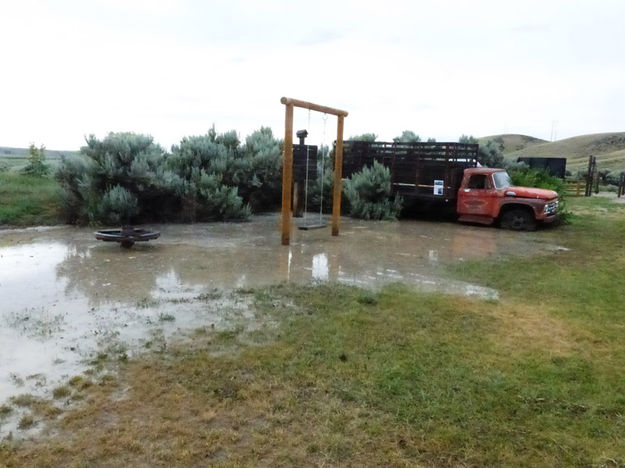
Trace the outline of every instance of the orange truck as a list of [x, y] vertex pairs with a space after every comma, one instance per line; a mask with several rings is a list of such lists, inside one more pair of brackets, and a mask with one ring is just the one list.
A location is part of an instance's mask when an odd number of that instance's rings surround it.
[[454, 212], [459, 221], [489, 225], [497, 224], [503, 228], [515, 230], [532, 230], [539, 224], [552, 222], [557, 219], [558, 197], [556, 191], [534, 188], [512, 186], [509, 175], [504, 169], [499, 169], [479, 167], [477, 159], [479, 147], [475, 144], [447, 143], [405, 143], [344, 141], [343, 177], [347, 177], [376, 161], [390, 169], [393, 191], [400, 194], [408, 205], [417, 205], [437, 210]]

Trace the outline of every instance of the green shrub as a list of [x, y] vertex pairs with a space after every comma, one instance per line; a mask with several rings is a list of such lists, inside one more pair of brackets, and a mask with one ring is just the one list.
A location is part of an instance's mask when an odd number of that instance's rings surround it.
[[519, 169], [509, 170], [509, 174], [511, 178], [513, 185], [520, 186], [542, 188], [556, 191], [560, 196], [564, 195], [565, 189], [565, 184], [563, 180], [549, 173], [549, 171], [541, 169], [522, 168], [524, 169]]
[[160, 202], [168, 197], [168, 192], [164, 191], [160, 166], [164, 153], [161, 147], [155, 144], [151, 136], [127, 133], [111, 133], [101, 141], [91, 134], [87, 139], [87, 145], [81, 148], [81, 156], [64, 158], [55, 175], [65, 190], [64, 200], [64, 211], [69, 222], [120, 223], [142, 222], [160, 217], [163, 212]]
[[517, 186], [532, 187], [554, 190], [558, 193], [559, 203], [558, 210], [561, 222], [568, 223], [571, 218], [571, 213], [567, 210], [566, 195], [566, 186], [564, 180], [552, 175], [547, 169], [541, 169], [524, 168], [520, 169], [508, 170], [513, 185]]
[[[393, 138], [393, 142], [398, 143], [403, 142], [420, 142], [422, 141], [419, 135], [418, 136], [415, 132], [408, 130], [404, 130], [400, 136]], [[430, 142], [429, 139], [428, 142]]]
[[[504, 158], [500, 146], [493, 140], [489, 139], [486, 143], [479, 145], [478, 158], [479, 163], [486, 167], [499, 168], [504, 167]], [[478, 140], [472, 136], [463, 135], [459, 139], [459, 143], [470, 144], [478, 144]]]
[[181, 201], [183, 215], [186, 220], [209, 219], [244, 219], [250, 215], [251, 209], [238, 194], [237, 182], [246, 179], [248, 171], [239, 153], [239, 141], [235, 131], [219, 135], [213, 129], [205, 135], [186, 137], [179, 144], [172, 147], [172, 153], [166, 156], [165, 166], [172, 174], [167, 176], [166, 184]]
[[376, 141], [377, 137], [377, 135], [373, 133], [363, 133], [365, 134], [350, 136], [349, 140], [356, 141], [372, 142]]
[[360, 172], [353, 174], [351, 178], [346, 180], [344, 186], [344, 192], [349, 204], [350, 215], [357, 218], [378, 220], [383, 219], [392, 219], [396, 218], [400, 211], [402, 202], [398, 194], [391, 200], [391, 178], [389, 169], [375, 161], [372, 167], [364, 167]]
[[64, 189], [63, 208], [67, 221], [117, 224], [153, 221], [196, 221], [222, 219], [243, 219], [248, 217], [253, 209], [259, 211], [278, 207], [281, 199], [281, 159], [280, 141], [274, 138], [269, 128], [262, 128], [250, 135], [242, 146], [235, 130], [218, 135], [213, 127], [206, 135], [186, 137], [167, 154], [150, 136], [131, 133], [110, 133], [103, 141], [90, 136], [79, 157], [63, 159], [56, 175]]
[[612, 186], [617, 186], [618, 188], [620, 181], [620, 176], [621, 172], [617, 171], [612, 171], [614, 172], [608, 172], [606, 175], [605, 180], [606, 178], [606, 183]]
[[124, 225], [129, 223], [137, 214], [139, 210], [138, 201], [136, 196], [132, 194], [129, 190], [119, 185], [116, 185], [104, 194], [100, 207], [101, 212], [98, 214], [98, 218], [112, 224]]
[[45, 146], [42, 145], [39, 149], [32, 143], [29, 148], [29, 161], [26, 167], [24, 167], [23, 172], [28, 175], [39, 177], [43, 177], [49, 173], [49, 166], [45, 162]]
[[264, 211], [278, 207], [281, 201], [282, 183], [282, 153], [280, 141], [274, 138], [271, 129], [266, 127], [262, 127], [246, 138], [245, 144], [241, 149], [241, 157], [235, 161], [239, 170], [238, 177], [232, 179], [232, 185], [236, 185], [242, 198], [256, 211]]
[[191, 189], [189, 193], [193, 193], [193, 197], [186, 197], [185, 202], [185, 210], [193, 212], [193, 218], [205, 220], [214, 219], [245, 219], [250, 216], [251, 212], [249, 205], [243, 203], [236, 187], [230, 187], [221, 183], [221, 178], [215, 174], [208, 174], [202, 170], [198, 180], [194, 180], [190, 183]]

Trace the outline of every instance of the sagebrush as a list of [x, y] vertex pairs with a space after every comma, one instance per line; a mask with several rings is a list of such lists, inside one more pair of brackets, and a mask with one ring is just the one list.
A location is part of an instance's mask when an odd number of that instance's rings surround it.
[[396, 194], [393, 198], [391, 194], [391, 177], [389, 169], [376, 161], [375, 160], [371, 167], [364, 167], [360, 172], [353, 174], [351, 178], [345, 181], [344, 192], [349, 204], [349, 211], [351, 216], [357, 218], [377, 220], [390, 219], [395, 219], [401, 210], [402, 204], [401, 197]]
[[56, 174], [64, 190], [63, 207], [67, 221], [74, 223], [138, 223], [152, 221], [197, 221], [247, 218], [252, 212], [272, 209], [279, 205], [281, 190], [281, 154], [280, 141], [274, 138], [270, 129], [262, 128], [246, 138], [245, 144], [241, 143], [235, 131], [218, 134], [213, 128], [205, 135], [185, 137], [168, 152], [153, 142], [152, 136], [129, 133], [111, 133], [101, 141], [91, 134], [79, 156], [64, 158]]

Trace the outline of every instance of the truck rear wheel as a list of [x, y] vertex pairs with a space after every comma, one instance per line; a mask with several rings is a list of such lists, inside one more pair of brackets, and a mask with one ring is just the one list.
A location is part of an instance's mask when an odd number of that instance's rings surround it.
[[533, 231], [536, 227], [536, 222], [533, 215], [528, 210], [520, 209], [513, 209], [503, 214], [501, 218], [500, 224], [502, 228], [518, 231]]

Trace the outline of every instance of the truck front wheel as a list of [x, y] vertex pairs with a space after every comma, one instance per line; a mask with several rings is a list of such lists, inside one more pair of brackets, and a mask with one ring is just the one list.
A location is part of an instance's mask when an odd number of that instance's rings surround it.
[[536, 222], [533, 215], [528, 210], [520, 209], [513, 209], [503, 214], [500, 221], [501, 228], [519, 231], [533, 231], [536, 227]]

